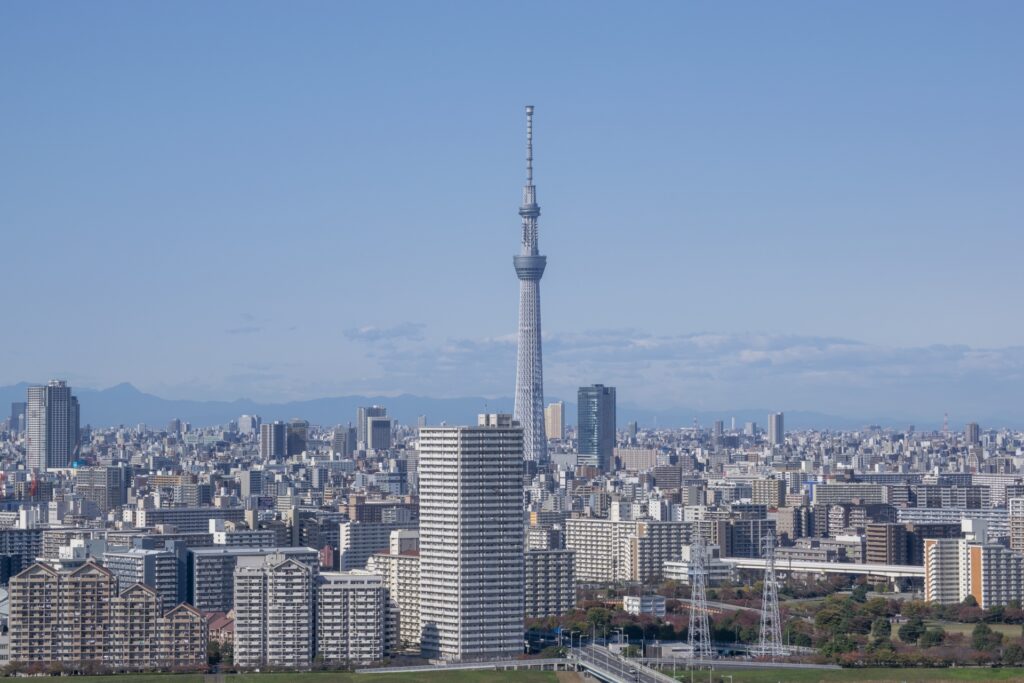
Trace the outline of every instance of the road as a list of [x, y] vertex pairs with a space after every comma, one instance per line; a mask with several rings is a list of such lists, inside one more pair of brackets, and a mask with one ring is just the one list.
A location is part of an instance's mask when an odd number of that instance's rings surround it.
[[674, 679], [642, 664], [641, 662], [627, 659], [613, 653], [605, 647], [593, 645], [588, 645], [581, 648], [572, 649], [572, 658], [597, 676], [611, 683], [675, 683]]

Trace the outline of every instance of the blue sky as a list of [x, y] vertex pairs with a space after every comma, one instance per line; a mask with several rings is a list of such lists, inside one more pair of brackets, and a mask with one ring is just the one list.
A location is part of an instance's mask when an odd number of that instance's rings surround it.
[[581, 383], [617, 384], [621, 401], [652, 407], [820, 409], [849, 415], [1014, 416], [1021, 413], [1024, 321], [1018, 312], [1024, 188], [1024, 5], [1012, 2], [795, 3], [159, 2], [0, 3], [0, 265], [9, 307], [0, 346], [0, 384], [62, 375], [85, 387], [126, 381], [169, 397], [277, 400], [355, 393], [512, 394], [517, 285], [510, 261], [518, 243], [524, 104], [534, 104], [541, 249], [550, 259], [542, 286], [548, 395], [567, 396]]

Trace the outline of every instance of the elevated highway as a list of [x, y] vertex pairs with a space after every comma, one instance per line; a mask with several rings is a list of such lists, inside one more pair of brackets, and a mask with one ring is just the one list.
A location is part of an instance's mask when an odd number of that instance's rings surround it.
[[[836, 563], [820, 561], [781, 559], [776, 559], [775, 566], [777, 572], [835, 574], [848, 574], [878, 576], [895, 579], [906, 578], [916, 578], [923, 579], [925, 575], [924, 566], [906, 565]], [[766, 561], [760, 558], [723, 558], [727, 562], [732, 563], [737, 569], [749, 569], [764, 570]]]

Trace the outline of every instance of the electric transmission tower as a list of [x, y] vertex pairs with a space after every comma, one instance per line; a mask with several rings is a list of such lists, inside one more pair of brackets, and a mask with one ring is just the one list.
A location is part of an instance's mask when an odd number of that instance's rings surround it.
[[775, 535], [771, 532], [762, 537], [763, 555], [765, 559], [765, 572], [763, 586], [763, 594], [759, 644], [751, 651], [756, 655], [774, 657], [789, 655], [788, 650], [782, 645], [781, 620], [778, 599], [778, 590], [775, 569]]
[[711, 645], [706, 593], [707, 575], [707, 546], [704, 538], [699, 529], [694, 528], [695, 537], [691, 543], [690, 549], [691, 583], [691, 600], [688, 631], [688, 642], [693, 659], [705, 660], [713, 658], [715, 653]]

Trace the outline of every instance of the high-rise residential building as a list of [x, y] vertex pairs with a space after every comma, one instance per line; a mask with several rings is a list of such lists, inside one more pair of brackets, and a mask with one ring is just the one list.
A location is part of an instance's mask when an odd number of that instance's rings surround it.
[[565, 548], [575, 551], [574, 573], [577, 581], [585, 582], [640, 581], [646, 580], [659, 572], [665, 560], [678, 559], [684, 539], [685, 523], [680, 521], [640, 521], [587, 518], [565, 519]]
[[409, 520], [400, 522], [345, 521], [339, 524], [339, 568], [343, 570], [364, 569], [371, 555], [389, 547], [392, 531], [416, 529], [416, 521]]
[[66, 382], [59, 380], [52, 380], [45, 386], [30, 386], [27, 391], [26, 419], [27, 443], [26, 466], [41, 472], [51, 468], [68, 468], [77, 453], [80, 433], [80, 421], [79, 402]]
[[201, 668], [206, 662], [207, 621], [204, 616], [191, 605], [183, 604], [169, 610], [164, 608], [158, 592], [146, 585], [135, 584], [125, 589], [112, 601], [110, 639], [112, 657], [107, 664], [113, 668], [134, 671], [154, 669], [176, 670]]
[[387, 595], [388, 611], [386, 623], [388, 649], [418, 650], [422, 633], [420, 614], [420, 562], [417, 530], [396, 530], [391, 533], [389, 549], [370, 556], [367, 566], [368, 570], [383, 576]]
[[965, 440], [968, 445], [976, 445], [980, 443], [980, 427], [978, 423], [973, 422], [965, 424], [964, 434]]
[[72, 570], [58, 570], [41, 563], [34, 564], [10, 581], [10, 624], [12, 660], [26, 664], [37, 662], [93, 663], [102, 665], [106, 657], [106, 649], [110, 636], [110, 605], [117, 592], [117, 580], [110, 571], [90, 562]]
[[318, 578], [316, 602], [317, 606], [316, 621], [317, 658], [329, 664], [354, 664], [364, 666], [383, 659], [385, 652], [385, 641], [386, 591], [382, 575], [360, 570], [349, 572], [324, 572]]
[[278, 421], [271, 423], [265, 423], [261, 425], [260, 430], [260, 444], [259, 444], [260, 456], [264, 461], [280, 459], [286, 457], [287, 453], [287, 428], [284, 422]]
[[433, 660], [464, 661], [513, 657], [522, 650], [524, 602], [523, 449], [523, 429], [508, 415], [481, 415], [476, 427], [429, 427], [420, 431], [420, 559], [422, 642], [422, 656]]
[[545, 428], [547, 440], [564, 440], [565, 436], [565, 409], [564, 402], [558, 401], [548, 405], [545, 410]]
[[391, 448], [392, 442], [392, 423], [390, 418], [382, 416], [373, 416], [367, 418], [367, 434], [366, 449], [372, 451], [381, 451]]
[[546, 268], [546, 256], [540, 255], [538, 241], [538, 218], [541, 211], [536, 199], [536, 188], [533, 183], [533, 106], [526, 106], [527, 127], [526, 182], [523, 189], [523, 203], [519, 210], [522, 221], [522, 235], [520, 253], [512, 258], [520, 285], [520, 294], [517, 351], [517, 366], [514, 413], [515, 419], [523, 426], [524, 458], [541, 463], [547, 461], [547, 443], [544, 420], [542, 343], [541, 332], [540, 281]]
[[1024, 556], [1007, 549], [1002, 544], [964, 539], [924, 539], [925, 601], [947, 604], [959, 604], [970, 594], [982, 609], [1003, 605], [1024, 599]]
[[291, 547], [261, 548], [216, 546], [189, 549], [187, 556], [187, 600], [203, 612], [227, 612], [234, 607], [234, 572], [239, 567], [261, 567], [265, 565], [268, 557], [291, 559], [313, 567], [318, 566], [320, 558], [317, 549], [306, 547]]
[[602, 472], [608, 472], [612, 468], [614, 451], [616, 440], [616, 395], [615, 388], [598, 384], [578, 389], [578, 464], [595, 466]]
[[908, 565], [908, 542], [906, 525], [897, 523], [868, 523], [865, 528], [865, 561], [870, 564]]
[[772, 446], [783, 446], [785, 442], [784, 419], [784, 413], [774, 413], [769, 415], [769, 444]]
[[387, 417], [387, 411], [385, 407], [377, 405], [366, 407], [359, 407], [357, 410], [356, 434], [357, 442], [360, 448], [366, 448], [368, 443], [368, 419], [372, 417]]
[[237, 566], [234, 573], [234, 599], [235, 621], [234, 663], [243, 668], [272, 667], [299, 669], [308, 668], [314, 656], [315, 639], [314, 604], [317, 573], [316, 567], [276, 554], [267, 557], [262, 565]]
[[96, 505], [100, 513], [104, 515], [112, 509], [126, 504], [126, 494], [129, 476], [127, 471], [124, 467], [104, 466], [80, 467], [74, 471], [74, 489], [76, 494]]
[[9, 424], [9, 429], [12, 433], [17, 434], [26, 430], [26, 402], [12, 402], [11, 407], [11, 414]]
[[309, 422], [305, 420], [297, 418], [293, 418], [287, 425], [286, 432], [286, 451], [288, 456], [298, 455], [306, 450], [308, 441]]
[[752, 503], [759, 505], [763, 505], [769, 508], [778, 508], [783, 506], [785, 502], [786, 490], [786, 482], [782, 479], [756, 479], [751, 482], [752, 495], [751, 496]]
[[178, 554], [171, 550], [131, 548], [124, 551], [108, 551], [104, 553], [103, 564], [117, 578], [119, 591], [123, 591], [137, 583], [146, 585], [156, 591], [163, 612], [169, 612], [185, 599], [185, 581], [179, 576], [180, 564]]
[[1009, 540], [1011, 550], [1020, 553], [1024, 553], [1024, 498], [1020, 497], [1014, 497], [1007, 500], [1008, 506]]

